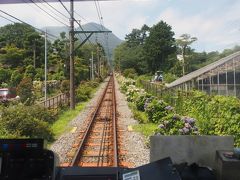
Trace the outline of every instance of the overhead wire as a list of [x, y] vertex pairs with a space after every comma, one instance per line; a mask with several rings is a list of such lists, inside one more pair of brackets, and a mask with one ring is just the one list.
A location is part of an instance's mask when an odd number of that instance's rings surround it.
[[4, 19], [9, 21], [13, 23], [15, 23], [15, 22], [1, 15], [0, 16], [0, 17], [4, 18]]
[[[51, 5], [45, 0], [38, 0], [39, 2], [40, 3], [53, 14], [57, 17], [64, 21], [68, 21], [69, 19], [69, 17], [68, 17], [64, 14]], [[58, 16], [62, 15], [61, 16], [61, 17]]]
[[49, 6], [53, 9], [64, 17], [68, 19], [70, 18], [58, 10], [45, 0], [41, 0], [43, 1]]
[[62, 24], [68, 27], [68, 25], [60, 20], [56, 18], [48, 12], [45, 10], [35, 2], [33, 0], [29, 0], [30, 2], [34, 3], [35, 7], [36, 6], [47, 14], [52, 18]]
[[[1, 12], [6, 15], [20, 22], [29, 26], [42, 33], [44, 33], [46, 32], [42, 30], [31, 25], [32, 24], [27, 23], [20, 19], [4, 11], [0, 9], [0, 13]], [[46, 34], [48, 35], [57, 39], [58, 39], [58, 37], [49, 33]], [[10, 21], [12, 22], [11, 19]], [[14, 23], [16, 23], [15, 21]]]
[[[87, 22], [90, 22], [88, 20], [79, 14], [75, 11], [73, 12], [82, 19]], [[99, 27], [93, 24], [90, 24], [91, 26], [96, 28], [97, 30], [101, 30]]]
[[[63, 3], [62, 0], [58, 0], [66, 11], [67, 11], [70, 16], [71, 16], [71, 14], [69, 10], [67, 8]], [[73, 17], [74, 22], [76, 22], [79, 26], [82, 31], [84, 31], [84, 30], [81, 24], [74, 18]], [[88, 39], [88, 42], [92, 45], [93, 45], [91, 41]], [[86, 33], [82, 33], [84, 34], [86, 38], [88, 37]], [[80, 35], [79, 36], [80, 38]]]
[[[100, 4], [98, 0], [94, 0], [95, 8], [96, 6], [97, 13], [99, 20], [102, 30], [104, 30], [104, 25], [103, 18], [101, 10]], [[105, 39], [104, 37], [105, 41], [105, 46], [106, 44], [108, 58], [110, 58], [110, 53], [108, 41], [108, 33], [104, 33]]]

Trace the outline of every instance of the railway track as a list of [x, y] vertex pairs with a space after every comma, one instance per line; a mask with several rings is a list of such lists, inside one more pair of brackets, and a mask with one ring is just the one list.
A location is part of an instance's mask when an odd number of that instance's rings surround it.
[[119, 155], [118, 145], [117, 124], [116, 119], [117, 121], [116, 114], [116, 102], [115, 93], [114, 78], [115, 77], [111, 76], [102, 96], [99, 101], [95, 110], [92, 114], [87, 125], [86, 129], [80, 133], [79, 138], [79, 147], [77, 147], [76, 153], [72, 161], [71, 166], [92, 167], [115, 167], [119, 166], [119, 160], [118, 153]]

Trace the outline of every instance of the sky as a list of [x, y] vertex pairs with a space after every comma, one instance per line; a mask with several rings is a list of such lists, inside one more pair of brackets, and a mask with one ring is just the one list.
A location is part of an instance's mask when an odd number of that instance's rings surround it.
[[[151, 27], [162, 20], [171, 26], [176, 38], [183, 34], [189, 34], [193, 37], [197, 37], [198, 40], [192, 44], [192, 48], [199, 52], [206, 51], [221, 51], [227, 48], [231, 48], [240, 43], [240, 0], [115, 0], [111, 1], [105, 1], [99, 2], [104, 24], [110, 30], [121, 39], [131, 32], [134, 27], [139, 29], [145, 24]], [[58, 16], [59, 20], [63, 21], [67, 26], [69, 23], [68, 19], [55, 11], [45, 3], [37, 3], [39, 7], [32, 3], [23, 4], [12, 4], [10, 5], [0, 4], [0, 9], [36, 27], [41, 28], [47, 26], [63, 26], [63, 24], [55, 20], [39, 8], [40, 7], [53, 16], [57, 16], [52, 13], [55, 12]], [[99, 20], [94, 0], [87, 2], [75, 2], [75, 18], [82, 24], [93, 22], [99, 23]], [[67, 16], [68, 16], [68, 13], [59, 2], [57, 3], [48, 3], [52, 6]], [[0, 12], [0, 26], [1, 26], [11, 23], [6, 20], [1, 16], [8, 17]], [[64, 4], [69, 10], [69, 3], [64, 3]], [[22, 1], [28, 2], [31, 0], [23, 0]], [[33, 0], [37, 2], [44, 0]]]

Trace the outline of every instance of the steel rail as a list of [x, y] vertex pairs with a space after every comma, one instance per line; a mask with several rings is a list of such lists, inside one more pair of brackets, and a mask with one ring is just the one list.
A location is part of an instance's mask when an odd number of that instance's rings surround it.
[[112, 97], [113, 101], [112, 99], [113, 105], [113, 140], [114, 142], [113, 141], [114, 148], [113, 146], [114, 150], [114, 167], [117, 167], [118, 165], [118, 152], [117, 143], [118, 145], [117, 138], [117, 132], [116, 117], [116, 101], [115, 86], [114, 76], [112, 76], [113, 80], [112, 89], [112, 95], [113, 99]]
[[[117, 147], [117, 134], [116, 129], [117, 131], [116, 124], [116, 111], [115, 92], [114, 79], [112, 75], [109, 80], [107, 85], [98, 103], [94, 112], [83, 136], [78, 149], [77, 150], [75, 155], [71, 163], [71, 166], [78, 166], [80, 161], [81, 161], [81, 157], [84, 151], [85, 145], [87, 142], [89, 138], [95, 122], [96, 117], [97, 117], [99, 112], [101, 112], [100, 110], [101, 106], [103, 103], [107, 93], [107, 91], [109, 88], [109, 86], [112, 86], [112, 101], [111, 103], [112, 107], [112, 111], [110, 111], [113, 119], [112, 120], [112, 125], [113, 125], [112, 129], [113, 139], [112, 137], [113, 145], [113, 166], [117, 167], [118, 166]], [[101, 158], [103, 164], [104, 156], [104, 149], [106, 146], [104, 147], [102, 143], [104, 142], [101, 142], [100, 152], [98, 153], [102, 153], [102, 156], [100, 156], [99, 155], [97, 164], [99, 165], [100, 159]], [[108, 129], [105, 123], [104, 128], [104, 129]], [[106, 132], [105, 132], [101, 135], [106, 135]]]

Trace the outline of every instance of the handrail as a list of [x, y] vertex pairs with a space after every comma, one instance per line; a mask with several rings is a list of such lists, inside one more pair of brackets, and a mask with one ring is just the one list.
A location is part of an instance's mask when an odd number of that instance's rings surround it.
[[69, 101], [69, 97], [68, 93], [62, 93], [60, 94], [59, 94], [55, 96], [51, 97], [46, 100], [40, 102], [37, 104], [44, 106], [46, 108], [51, 109], [58, 108], [59, 106], [63, 104], [67, 104]]

